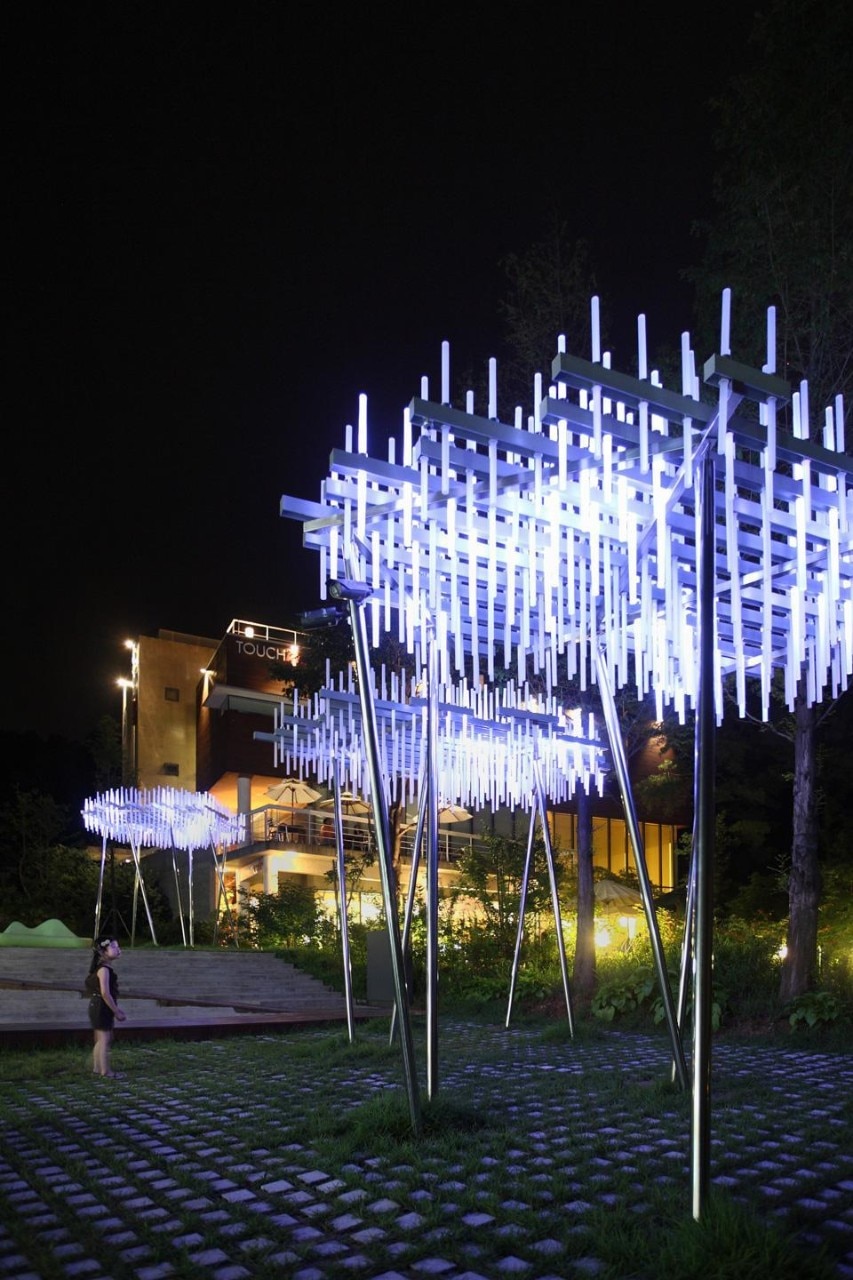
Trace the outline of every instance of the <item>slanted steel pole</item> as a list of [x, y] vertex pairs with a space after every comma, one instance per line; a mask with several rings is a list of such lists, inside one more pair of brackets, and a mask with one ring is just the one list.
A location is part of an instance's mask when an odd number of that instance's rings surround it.
[[[107, 841], [107, 835], [102, 838], [102, 849], [100, 863], [99, 879], [95, 911], [95, 925], [93, 939], [96, 942], [100, 934], [100, 926], [105, 868]], [[113, 921], [113, 927], [115, 927], [115, 921]]]
[[[422, 768], [420, 778], [418, 794], [419, 798], [415, 840], [413, 846], [409, 885], [404, 916], [402, 943], [404, 957], [408, 954], [411, 926], [413, 916], [421, 849], [424, 827], [428, 785], [425, 768]], [[393, 1044], [396, 1027], [396, 1006], [392, 1011], [390, 1024], [389, 1045]]]
[[428, 628], [428, 695], [427, 718], [428, 781], [426, 814], [427, 824], [427, 927], [426, 931], [427, 1041], [427, 1095], [430, 1100], [437, 1094], [439, 1085], [438, 1066], [438, 911], [439, 890], [438, 873], [438, 769], [437, 742], [438, 718], [438, 661], [434, 622], [430, 620]]
[[517, 934], [512, 967], [507, 1011], [505, 1025], [508, 1029], [510, 1022], [524, 930], [524, 919], [532, 857], [535, 830], [536, 814], [536, 805], [535, 800], [531, 808], [526, 855], [519, 898]]
[[710, 1125], [713, 902], [715, 733], [714, 689], [715, 611], [715, 511], [713, 454], [708, 453], [702, 460], [695, 482], [696, 506], [697, 614], [699, 670], [695, 735], [695, 846], [692, 856], [695, 868], [693, 1019], [693, 1086], [690, 1154], [693, 1219], [699, 1219], [706, 1204], [710, 1186]]
[[336, 858], [339, 898], [339, 906], [348, 1036], [350, 1044], [354, 1039], [354, 1020], [351, 961], [348, 925], [345, 861], [339, 774], [339, 763], [336, 757], [333, 763], [333, 773], [334, 819], [336, 842]]
[[391, 860], [390, 827], [379, 757], [378, 735], [369, 662], [366, 626], [362, 608], [357, 600], [349, 599], [347, 603], [353, 639], [367, 763], [369, 772], [372, 808], [379, 855], [380, 872], [387, 926], [396, 1006], [400, 1028], [404, 1077], [413, 1132], [419, 1135], [421, 1127], [420, 1102], [408, 997], [404, 977], [404, 967]]
[[595, 645], [597, 678], [612, 757], [618, 778], [626, 822], [631, 840], [658, 981], [671, 1040], [673, 1056], [679, 1081], [683, 1090], [688, 1086], [687, 1068], [676, 1016], [674, 1001], [653, 903], [642, 838], [630, 783], [626, 756], [619, 728], [615, 701], [611, 689], [605, 653], [600, 645]]
[[183, 904], [178, 871], [176, 852], [174, 842], [171, 847], [171, 855], [175, 887], [176, 897], [181, 928], [183, 945], [187, 947], [187, 940], [186, 929], [184, 921]]
[[570, 1035], [574, 1038], [574, 1029], [569, 980], [564, 938], [563, 934], [556, 876], [556, 871], [550, 834], [547, 821], [546, 798], [540, 763], [538, 759], [533, 762], [534, 784], [548, 867], [553, 911], [556, 932], [561, 974]]

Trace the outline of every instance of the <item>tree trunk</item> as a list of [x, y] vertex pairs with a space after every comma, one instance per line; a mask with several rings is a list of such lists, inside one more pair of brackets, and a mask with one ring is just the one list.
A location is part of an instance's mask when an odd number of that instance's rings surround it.
[[573, 985], [575, 998], [579, 1007], [588, 1007], [594, 994], [596, 975], [596, 964], [594, 930], [594, 895], [592, 829], [592, 808], [589, 796], [581, 785], [576, 790], [577, 807], [577, 859], [578, 887], [576, 944], [573, 971]]
[[821, 888], [821, 878], [818, 856], [816, 782], [816, 708], [807, 706], [802, 681], [798, 688], [795, 707], [793, 802], [793, 832], [789, 886], [789, 917], [787, 937], [787, 953], [782, 965], [780, 999], [785, 1003], [809, 990], [816, 983], [818, 966], [817, 947], [818, 910]]

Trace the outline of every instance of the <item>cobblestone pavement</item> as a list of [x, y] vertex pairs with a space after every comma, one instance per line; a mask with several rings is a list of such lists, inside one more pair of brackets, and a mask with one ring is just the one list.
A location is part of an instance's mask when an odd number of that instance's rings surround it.
[[[617, 1223], [659, 1223], [662, 1203], [690, 1209], [688, 1101], [668, 1086], [668, 1045], [658, 1037], [612, 1032], [603, 1043], [558, 1042], [535, 1031], [455, 1022], [440, 1029], [441, 1096], [490, 1120], [451, 1143], [409, 1147], [397, 1162], [351, 1150], [334, 1165], [318, 1155], [311, 1133], [313, 1118], [344, 1113], [389, 1088], [402, 1093], [400, 1062], [375, 1031], [360, 1033], [352, 1046], [340, 1032], [327, 1030], [172, 1046], [165, 1064], [161, 1046], [117, 1045], [113, 1057], [123, 1079], [92, 1079], [82, 1052], [50, 1082], [2, 1081], [0, 1111], [0, 1280], [126, 1280], [285, 1278], [311, 1280], [356, 1276], [371, 1280], [439, 1276], [449, 1280], [518, 1276], [531, 1279], [625, 1275], [595, 1253], [602, 1209]], [[850, 1111], [853, 1057], [721, 1043], [713, 1053], [712, 1182], [810, 1244], [828, 1247], [839, 1280], [853, 1280], [853, 1159]], [[765, 1081], [766, 1105], [754, 1105], [754, 1079]], [[329, 1041], [319, 1079], [316, 1038]], [[751, 1106], [739, 1101], [749, 1080]]]

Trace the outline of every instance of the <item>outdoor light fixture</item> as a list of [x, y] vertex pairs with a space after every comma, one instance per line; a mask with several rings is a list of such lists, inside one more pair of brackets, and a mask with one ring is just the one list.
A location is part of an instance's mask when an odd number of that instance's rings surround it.
[[328, 595], [331, 599], [350, 602], [360, 603], [374, 594], [374, 589], [366, 583], [345, 579], [339, 579], [329, 578], [327, 582]]
[[340, 607], [329, 607], [298, 613], [298, 620], [300, 628], [304, 630], [309, 630], [338, 625], [345, 615]]

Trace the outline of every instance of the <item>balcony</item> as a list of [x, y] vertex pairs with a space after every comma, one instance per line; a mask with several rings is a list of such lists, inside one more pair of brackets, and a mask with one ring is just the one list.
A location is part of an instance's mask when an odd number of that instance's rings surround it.
[[[248, 843], [255, 848], [276, 849], [283, 846], [304, 852], [333, 854], [336, 848], [333, 818], [328, 808], [293, 808], [273, 804], [252, 811], [249, 817]], [[372, 818], [368, 816], [348, 815], [342, 818], [343, 842], [345, 851], [353, 853], [376, 852]], [[470, 833], [456, 833], [446, 826], [439, 826], [439, 861], [446, 863], [455, 863], [461, 854], [469, 849], [476, 837]], [[401, 843], [401, 858], [410, 862], [412, 858], [416, 828], [414, 824], [404, 831]]]

